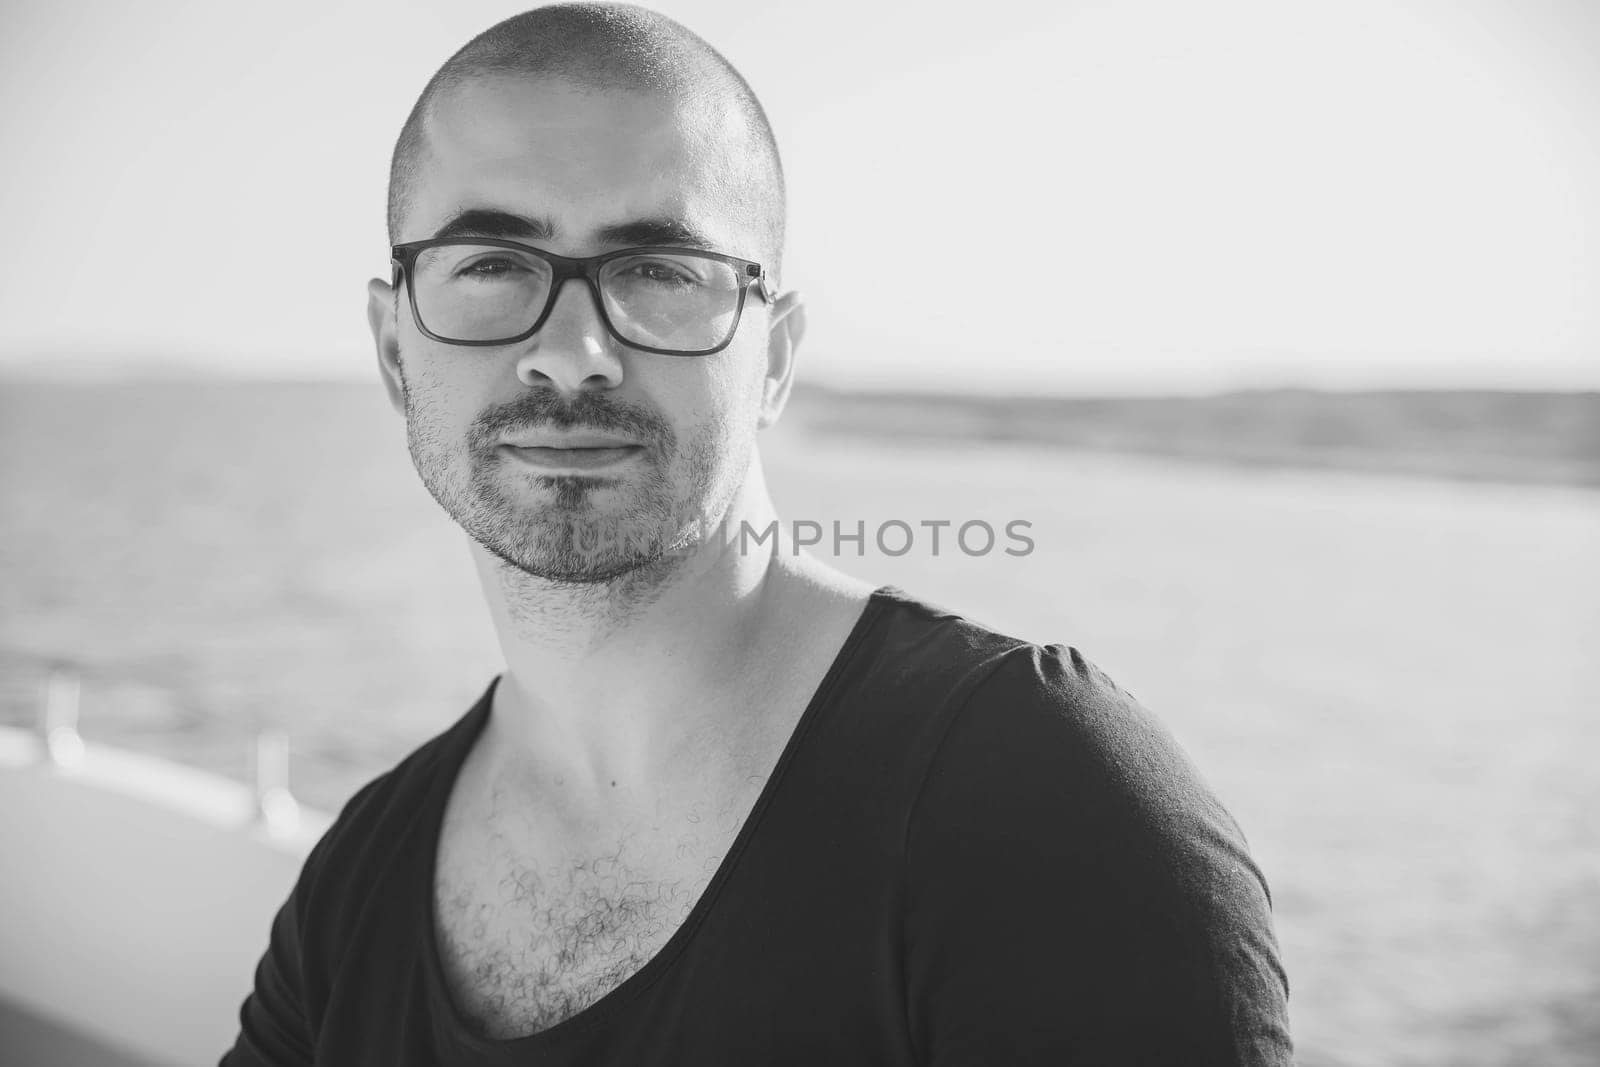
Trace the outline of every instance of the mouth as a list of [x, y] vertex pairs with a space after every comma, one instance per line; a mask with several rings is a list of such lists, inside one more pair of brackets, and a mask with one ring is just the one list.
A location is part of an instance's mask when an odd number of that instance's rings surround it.
[[596, 434], [576, 433], [536, 437], [523, 442], [502, 444], [500, 448], [517, 460], [545, 472], [578, 471], [594, 471], [624, 465], [644, 455], [644, 446], [628, 441]]

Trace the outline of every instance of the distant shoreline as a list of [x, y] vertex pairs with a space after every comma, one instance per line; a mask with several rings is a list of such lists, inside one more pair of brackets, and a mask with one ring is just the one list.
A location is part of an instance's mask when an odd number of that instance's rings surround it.
[[797, 385], [788, 418], [796, 418], [805, 432], [886, 440], [953, 439], [1036, 444], [1066, 449], [1181, 458], [1228, 464], [1346, 470], [1462, 480], [1600, 488], [1600, 392], [1515, 392], [1460, 390], [1331, 392], [1303, 389], [1252, 390], [1197, 397], [1003, 397], [847, 391]]
[[[1349, 471], [1483, 482], [1600, 488], [1600, 391], [1380, 390], [1341, 392], [1304, 389], [1261, 389], [1202, 396], [1001, 396], [849, 390], [797, 382], [785, 420], [786, 426], [807, 434], [884, 441], [964, 441], [1027, 444], [1100, 453], [1166, 457], [1220, 464]], [[26, 375], [0, 374], [0, 400], [16, 401], [32, 391], [101, 391], [136, 395], [142, 392], [293, 389], [348, 390], [378, 401], [376, 385], [348, 382], [250, 380], [217, 376], [130, 378], [115, 382], [69, 379], [50, 382]]]

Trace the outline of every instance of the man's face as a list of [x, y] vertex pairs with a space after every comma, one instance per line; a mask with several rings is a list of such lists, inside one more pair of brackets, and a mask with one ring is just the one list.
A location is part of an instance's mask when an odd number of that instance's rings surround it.
[[[584, 282], [565, 283], [546, 322], [531, 339], [507, 346], [468, 347], [433, 341], [419, 332], [406, 300], [373, 283], [371, 316], [391, 394], [407, 417], [409, 449], [423, 482], [442, 507], [485, 548], [530, 574], [562, 581], [604, 581], [689, 546], [723, 518], [747, 471], [759, 425], [773, 418], [774, 353], [786, 379], [789, 345], [770, 343], [771, 311], [753, 291], [731, 344], [709, 357], [678, 357], [631, 349], [611, 337]], [[583, 257], [635, 245], [690, 245], [751, 259], [761, 259], [760, 230], [738, 178], [746, 148], [720, 113], [626, 91], [592, 89], [562, 81], [476, 80], [438, 99], [401, 241], [429, 238], [464, 212], [488, 212], [527, 224], [526, 233], [498, 233], [559, 254]]]

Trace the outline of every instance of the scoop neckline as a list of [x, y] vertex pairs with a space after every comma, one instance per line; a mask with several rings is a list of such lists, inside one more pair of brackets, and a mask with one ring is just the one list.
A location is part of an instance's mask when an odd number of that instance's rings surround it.
[[458, 1048], [488, 1058], [516, 1057], [597, 1030], [662, 977], [690, 945], [735, 870], [778, 791], [821, 708], [828, 703], [840, 679], [881, 612], [891, 603], [905, 600], [905, 594], [891, 585], [874, 589], [789, 736], [757, 798], [708, 884], [678, 929], [644, 965], [590, 1005], [549, 1028], [513, 1038], [499, 1039], [479, 1037], [470, 1027], [444, 982], [434, 900], [443, 817], [466, 757], [489, 720], [494, 692], [504, 674], [497, 674], [464, 721], [462, 733], [451, 750], [449, 762], [436, 781], [423, 844], [427, 877], [412, 899], [420, 898], [424, 942], [422, 963], [431, 1009], [445, 1038]]

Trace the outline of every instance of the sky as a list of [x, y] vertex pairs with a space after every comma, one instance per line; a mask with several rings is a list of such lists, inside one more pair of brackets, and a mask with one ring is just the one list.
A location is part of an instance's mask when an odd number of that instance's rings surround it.
[[[747, 76], [774, 122], [788, 175], [791, 229], [783, 280], [804, 293], [809, 313], [801, 376], [834, 385], [1009, 393], [1203, 393], [1242, 387], [1600, 389], [1600, 5], [1590, 0], [1095, 0], [924, 7], [833, 2], [768, 7], [722, 0], [664, 0], [650, 4], [705, 36]], [[0, 63], [0, 229], [0, 370], [97, 378], [190, 370], [250, 377], [372, 379], [377, 371], [365, 319], [365, 281], [388, 272], [383, 212], [389, 155], [398, 130], [427, 77], [464, 41], [521, 6], [480, 1], [281, 0], [277, 3], [9, 0]]]

